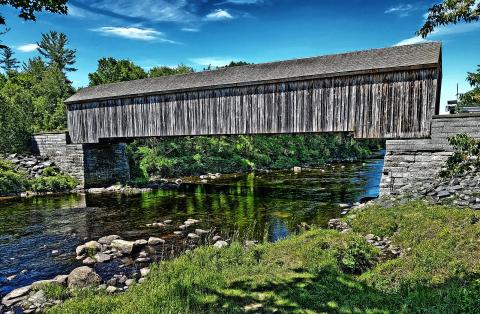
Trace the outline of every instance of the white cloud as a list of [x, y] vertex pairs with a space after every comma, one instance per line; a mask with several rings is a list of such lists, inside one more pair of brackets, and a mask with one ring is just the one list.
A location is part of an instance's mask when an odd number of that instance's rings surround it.
[[34, 43], [29, 43], [31, 44], [26, 44], [18, 46], [16, 49], [22, 52], [32, 52], [37, 50], [38, 46], [38, 45]]
[[238, 61], [234, 58], [222, 57], [203, 57], [199, 58], [191, 58], [190, 61], [197, 65], [206, 66], [219, 67], [224, 66], [228, 64], [232, 61]]
[[166, 39], [164, 34], [151, 28], [126, 27], [118, 27], [109, 26], [105, 27], [102, 27], [91, 30], [97, 32], [104, 34], [102, 35], [107, 35], [121, 37], [130, 39], [151, 41], [149, 40], [158, 40], [164, 42], [174, 43], [173, 41]]
[[406, 4], [399, 4], [399, 5], [392, 7], [391, 7], [383, 12], [386, 14], [395, 14], [399, 16], [400, 17], [406, 17], [410, 15], [410, 13], [414, 11], [419, 9], [419, 7], [418, 5]]
[[221, 9], [217, 9], [210, 13], [205, 16], [205, 20], [210, 21], [216, 21], [233, 19], [233, 17], [227, 10]]
[[181, 29], [182, 31], [187, 32], [199, 32], [199, 29], [197, 28], [193, 28], [185, 27]]
[[[446, 26], [441, 27], [434, 30], [427, 38], [436, 40], [441, 39], [446, 36], [457, 34], [466, 33], [480, 30], [480, 23], [471, 23], [469, 24], [454, 24]], [[415, 36], [410, 38], [404, 39], [394, 45], [396, 46], [405, 45], [425, 42], [429, 41], [419, 36]]]

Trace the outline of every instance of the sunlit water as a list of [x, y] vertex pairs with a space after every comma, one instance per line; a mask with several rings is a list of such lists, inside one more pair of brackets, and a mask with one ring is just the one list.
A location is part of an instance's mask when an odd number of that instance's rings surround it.
[[[165, 238], [168, 244], [175, 245], [179, 238], [172, 235], [175, 228], [188, 218], [201, 219], [199, 227], [206, 229], [215, 228], [215, 233], [229, 236], [238, 232], [245, 238], [262, 241], [276, 241], [299, 229], [298, 225], [304, 222], [310, 225], [326, 226], [328, 219], [339, 216], [341, 210], [339, 204], [356, 202], [364, 198], [377, 196], [383, 165], [383, 159], [373, 159], [363, 163], [328, 166], [322, 169], [305, 170], [296, 174], [290, 171], [224, 176], [207, 184], [184, 184], [180, 190], [158, 190], [153, 192], [134, 195], [85, 195], [79, 194], [55, 197], [41, 197], [29, 199], [18, 199], [0, 202], [0, 297], [14, 288], [26, 285], [38, 280], [51, 278], [59, 274], [67, 274], [74, 268], [82, 264], [75, 259], [75, 247], [88, 240], [115, 233], [130, 240], [157, 236]], [[145, 224], [172, 218], [172, 227], [163, 229], [147, 228]], [[17, 274], [15, 279], [9, 281], [5, 278]], [[60, 255], [53, 255], [52, 250], [58, 250]]]

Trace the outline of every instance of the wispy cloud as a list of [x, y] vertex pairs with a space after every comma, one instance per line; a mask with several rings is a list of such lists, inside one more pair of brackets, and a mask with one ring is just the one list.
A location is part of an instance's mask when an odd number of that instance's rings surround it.
[[[433, 33], [427, 38], [436, 40], [456, 34], [466, 33], [480, 30], [480, 23], [471, 23], [469, 24], [455, 24], [441, 27], [433, 31]], [[395, 46], [405, 45], [425, 42], [429, 40], [423, 38], [419, 36], [415, 36], [402, 40], [395, 44]]]
[[150, 41], [153, 40], [157, 40], [163, 42], [175, 43], [173, 41], [166, 39], [164, 33], [163, 33], [151, 28], [126, 27], [120, 27], [107, 26], [93, 29], [92, 31], [98, 32], [104, 35], [111, 36], [121, 37], [130, 39]]
[[219, 67], [224, 66], [228, 64], [232, 61], [236, 61], [238, 60], [234, 58], [224, 57], [202, 57], [200, 58], [191, 58], [190, 61], [197, 65], [206, 66]]
[[183, 27], [185, 28], [181, 28], [182, 31], [187, 32], [199, 32], [199, 29], [197, 28]]
[[38, 46], [38, 45], [34, 43], [29, 43], [31, 44], [26, 44], [16, 47], [17, 50], [23, 52], [32, 52], [37, 50]]
[[411, 12], [417, 10], [419, 6], [415, 6], [411, 4], [399, 4], [399, 5], [391, 7], [384, 11], [385, 14], [396, 14], [400, 16], [400, 17], [404, 17], [408, 16]]
[[216, 10], [215, 10], [205, 16], [205, 20], [210, 21], [215, 21], [228, 20], [233, 19], [233, 17], [227, 10], [223, 9], [218, 9]]

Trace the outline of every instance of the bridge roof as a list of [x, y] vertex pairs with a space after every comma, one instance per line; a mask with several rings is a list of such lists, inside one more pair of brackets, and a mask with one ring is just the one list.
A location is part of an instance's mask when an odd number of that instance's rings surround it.
[[274, 82], [324, 77], [332, 77], [368, 73], [397, 71], [402, 70], [438, 67], [441, 57], [441, 42], [429, 42], [420, 44], [408, 45], [337, 54], [283, 61], [232, 67], [181, 75], [175, 75], [143, 79], [84, 88], [66, 100], [66, 104], [108, 99], [170, 93], [192, 90], [217, 88], [231, 86], [240, 86]]

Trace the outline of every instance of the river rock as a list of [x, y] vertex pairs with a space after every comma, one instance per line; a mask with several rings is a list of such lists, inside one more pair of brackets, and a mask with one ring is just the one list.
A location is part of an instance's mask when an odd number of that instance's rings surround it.
[[99, 275], [91, 268], [87, 266], [83, 266], [75, 269], [68, 275], [68, 288], [82, 288], [90, 286], [95, 286], [101, 284], [101, 279]]
[[134, 246], [139, 247], [143, 247], [147, 245], [148, 243], [148, 241], [144, 239], [140, 239], [135, 241], [134, 242]]
[[40, 290], [36, 292], [28, 298], [28, 302], [32, 304], [36, 307], [39, 307], [46, 303], [47, 299], [43, 290]]
[[100, 252], [100, 253], [95, 254], [94, 259], [99, 263], [103, 263], [107, 262], [111, 260], [111, 256], [107, 254], [103, 253]]
[[93, 265], [97, 262], [96, 261], [95, 259], [91, 257], [88, 257], [86, 258], [81, 262], [85, 265]]
[[173, 231], [174, 235], [181, 236], [179, 235], [183, 235], [183, 231], [174, 231], [174, 233]]
[[37, 281], [31, 284], [32, 291], [33, 290], [41, 290], [44, 286], [48, 284], [57, 283], [55, 279], [46, 279], [48, 280], [43, 280]]
[[89, 251], [93, 251], [95, 252], [100, 251], [102, 247], [100, 243], [96, 241], [90, 241], [84, 244], [85, 248], [85, 250]]
[[209, 231], [201, 229], [195, 229], [195, 234], [199, 235], [200, 236], [204, 235], [209, 233]]
[[131, 286], [135, 284], [136, 282], [136, 280], [134, 279], [128, 279], [125, 281], [125, 285], [127, 286]]
[[164, 244], [165, 242], [165, 240], [157, 237], [150, 237], [148, 240], [148, 245], [155, 246], [155, 245]]
[[117, 239], [112, 241], [111, 246], [116, 249], [123, 254], [129, 255], [132, 253], [135, 243], [136, 242], [131, 241], [127, 241], [119, 239]]
[[193, 240], [199, 239], [200, 238], [197, 234], [193, 233], [190, 233], [186, 236], [189, 238]]
[[31, 290], [31, 285], [16, 289], [7, 294], [2, 300], [2, 304], [3, 304], [8, 307], [9, 307], [19, 302], [25, 300], [28, 295], [28, 294]]
[[141, 277], [145, 277], [149, 274], [150, 270], [148, 267], [147, 267], [140, 269], [140, 271]]
[[85, 245], [79, 245], [81, 246], [77, 246], [75, 252], [76, 250], [76, 255], [79, 256], [83, 255], [83, 254], [85, 251]]
[[58, 276], [54, 277], [54, 281], [59, 284], [64, 285], [68, 284], [67, 283], [68, 277], [68, 275], [56, 275]]
[[112, 241], [114, 240], [121, 239], [121, 237], [117, 235], [108, 235], [110, 236], [105, 236], [100, 238], [98, 241], [98, 243], [107, 245], [111, 245]]
[[221, 248], [229, 246], [227, 245], [229, 244], [225, 241], [220, 240], [220, 241], [215, 242], [215, 244], [213, 246], [216, 248]]
[[216, 242], [222, 239], [222, 237], [218, 235], [217, 235], [213, 237], [212, 240], [214, 242]]
[[118, 289], [116, 287], [112, 286], [108, 286], [106, 289], [107, 292], [109, 293], [113, 293], [117, 292]]

